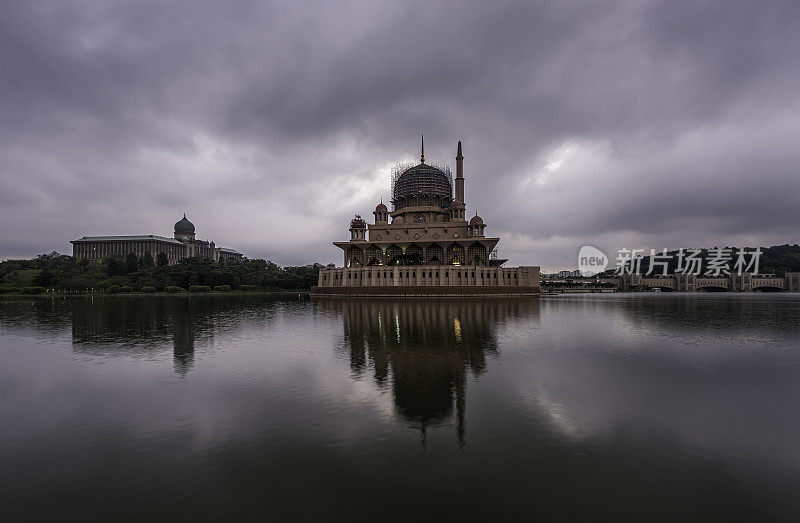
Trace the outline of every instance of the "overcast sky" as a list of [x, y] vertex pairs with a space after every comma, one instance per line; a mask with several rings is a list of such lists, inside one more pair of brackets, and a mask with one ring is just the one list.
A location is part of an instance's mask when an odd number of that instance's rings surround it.
[[368, 217], [380, 199], [390, 200], [390, 167], [418, 157], [420, 131], [426, 134], [426, 158], [453, 166], [457, 140], [463, 140], [468, 215], [478, 211], [510, 264], [535, 264], [547, 269], [575, 267], [578, 248], [588, 243], [604, 249], [800, 243], [800, 2], [758, 1], [415, 2], [107, 1], [6, 1], [0, 21], [0, 258], [31, 256], [50, 251], [71, 252], [69, 240], [90, 234], [170, 234], [185, 210], [200, 238], [284, 265], [342, 260], [331, 241], [348, 239], [348, 221], [356, 211]]

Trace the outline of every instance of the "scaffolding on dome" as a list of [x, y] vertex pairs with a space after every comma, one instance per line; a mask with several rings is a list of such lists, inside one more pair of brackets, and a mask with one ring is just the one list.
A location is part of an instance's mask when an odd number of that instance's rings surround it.
[[[393, 167], [391, 171], [391, 194], [394, 195], [396, 183], [399, 178], [404, 172], [418, 164], [411, 162], [400, 162]], [[430, 162], [425, 162], [425, 165], [433, 167], [441, 171], [446, 177], [451, 188], [454, 187], [452, 174], [448, 165]]]

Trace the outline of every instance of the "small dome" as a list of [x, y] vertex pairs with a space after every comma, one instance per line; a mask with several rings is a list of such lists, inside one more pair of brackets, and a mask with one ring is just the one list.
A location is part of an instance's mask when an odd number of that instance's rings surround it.
[[362, 218], [360, 215], [356, 214], [354, 218], [354, 219], [351, 220], [350, 225], [351, 228], [366, 228], [366, 223]]
[[472, 217], [469, 223], [471, 224], [469, 225], [478, 225], [483, 224], [483, 222], [482, 218], [477, 215], [473, 216], [475, 217]]
[[375, 212], [388, 212], [388, 210], [387, 206], [382, 203], [381, 203], [376, 207]]
[[453, 200], [451, 204], [451, 208], [457, 209], [461, 209], [465, 208], [465, 204], [464, 203], [457, 200]]
[[180, 221], [176, 222], [174, 230], [177, 233], [195, 233], [195, 226], [187, 219], [185, 213], [183, 217]]

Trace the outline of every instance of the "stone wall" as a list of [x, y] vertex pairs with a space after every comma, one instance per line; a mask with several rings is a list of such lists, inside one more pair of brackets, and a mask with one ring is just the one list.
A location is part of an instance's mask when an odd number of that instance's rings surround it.
[[499, 295], [531, 295], [540, 293], [540, 287], [510, 286], [498, 286], [494, 287], [482, 286], [430, 286], [426, 287], [414, 286], [395, 286], [375, 287], [366, 286], [362, 287], [313, 287], [310, 294], [324, 296], [476, 296]]
[[352, 267], [320, 270], [317, 286], [321, 288], [338, 287], [514, 287], [539, 288], [539, 267], [531, 266], [524, 266], [512, 268], [496, 267], [439, 265], [422, 265], [418, 266], [382, 266]]

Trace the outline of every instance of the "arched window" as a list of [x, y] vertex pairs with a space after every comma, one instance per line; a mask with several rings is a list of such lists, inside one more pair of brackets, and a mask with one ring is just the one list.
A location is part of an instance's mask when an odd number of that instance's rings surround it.
[[487, 253], [486, 249], [484, 245], [477, 243], [471, 244], [468, 249], [468, 256], [469, 264], [480, 265], [487, 265]]
[[444, 252], [441, 246], [434, 244], [429, 246], [426, 250], [426, 254], [425, 259], [426, 263], [431, 264], [442, 264], [444, 257]]
[[453, 244], [447, 247], [446, 263], [453, 264], [464, 265], [465, 261], [465, 254], [464, 249], [461, 245]]
[[380, 265], [385, 263], [384, 254], [382, 250], [378, 247], [373, 245], [368, 248], [366, 252], [365, 260], [365, 264], [370, 266], [375, 265]]
[[354, 246], [347, 250], [347, 266], [352, 267], [358, 267], [364, 264], [363, 256], [364, 257], [363, 251], [359, 248]]
[[403, 253], [401, 248], [396, 245], [391, 245], [386, 251], [386, 256], [387, 264], [397, 264], [399, 260]]
[[422, 248], [418, 245], [414, 244], [406, 248], [405, 255], [405, 260], [407, 264], [418, 265], [423, 263], [423, 253]]

